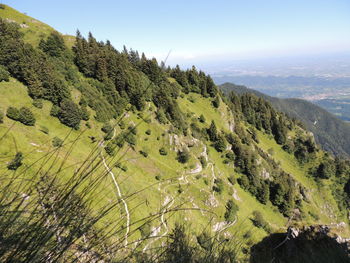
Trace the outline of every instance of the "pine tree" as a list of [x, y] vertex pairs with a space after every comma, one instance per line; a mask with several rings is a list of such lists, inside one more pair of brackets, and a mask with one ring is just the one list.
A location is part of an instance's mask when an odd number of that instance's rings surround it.
[[217, 140], [217, 130], [214, 120], [212, 120], [211, 124], [209, 128], [208, 130], [207, 128], [207, 132], [210, 140], [214, 142], [215, 141]]

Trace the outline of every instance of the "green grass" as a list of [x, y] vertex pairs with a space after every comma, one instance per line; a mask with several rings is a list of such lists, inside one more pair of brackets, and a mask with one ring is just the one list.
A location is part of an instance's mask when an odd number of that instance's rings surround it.
[[[17, 23], [21, 27], [20, 31], [24, 33], [24, 41], [28, 42], [34, 46], [38, 45], [41, 39], [46, 38], [54, 29], [48, 25], [44, 23], [18, 11], [4, 4], [5, 9], [0, 9], [0, 18], [9, 20], [9, 21]], [[74, 36], [64, 35], [64, 38], [67, 46], [71, 47], [74, 44], [75, 38]]]

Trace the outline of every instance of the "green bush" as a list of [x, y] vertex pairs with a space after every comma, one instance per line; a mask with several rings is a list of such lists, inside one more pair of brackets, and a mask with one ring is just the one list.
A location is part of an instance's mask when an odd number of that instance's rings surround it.
[[33, 106], [37, 108], [42, 109], [43, 107], [43, 103], [41, 99], [34, 99], [32, 103]]
[[199, 120], [201, 123], [205, 123], [206, 121], [206, 120], [203, 114], [201, 114], [199, 118]]
[[108, 133], [104, 136], [104, 140], [106, 140], [107, 141], [112, 139], [113, 135], [113, 133], [111, 132], [109, 133]]
[[127, 133], [123, 136], [125, 136], [124, 138], [127, 143], [131, 145], [136, 145], [136, 138], [134, 134], [130, 132], [125, 132]]
[[158, 123], [165, 124], [168, 122], [164, 111], [163, 109], [158, 109], [160, 110], [157, 110], [156, 115], [156, 119], [160, 122]]
[[22, 123], [25, 125], [30, 126], [34, 126], [36, 121], [34, 116], [30, 109], [26, 107], [21, 107], [19, 111], [17, 108], [13, 107], [10, 106], [7, 110], [6, 116], [11, 119]]
[[0, 124], [3, 123], [4, 115], [2, 111], [0, 109]]
[[57, 105], [53, 105], [50, 111], [50, 115], [54, 117], [58, 117], [58, 116], [60, 109]]
[[148, 152], [144, 150], [140, 150], [139, 153], [145, 157], [148, 157]]
[[237, 212], [239, 209], [239, 207], [235, 204], [233, 200], [228, 200], [226, 204], [226, 210], [224, 216], [225, 220], [228, 222], [233, 222], [235, 219]]
[[54, 137], [52, 140], [52, 143], [53, 147], [59, 148], [63, 146], [63, 140], [58, 137]]
[[216, 138], [218, 139], [214, 142], [214, 147], [218, 152], [222, 152], [226, 150], [226, 141], [224, 137], [225, 136], [220, 135]]
[[152, 133], [150, 129], [147, 129], [145, 132], [146, 135], [151, 135], [151, 133]]
[[18, 109], [14, 107], [10, 106], [11, 107], [8, 107], [6, 114], [7, 117], [13, 120], [18, 121], [19, 121], [20, 117], [20, 114]]
[[161, 180], [161, 175], [156, 175], [155, 178], [157, 181]]
[[214, 191], [220, 194], [223, 192], [224, 188], [224, 183], [222, 179], [218, 178], [214, 180], [214, 184], [213, 189]]
[[85, 121], [88, 121], [90, 117], [90, 114], [86, 107], [80, 107], [81, 119]]
[[107, 123], [104, 123], [103, 127], [100, 129], [105, 133], [111, 133], [113, 130], [113, 128], [109, 122], [105, 122]]
[[190, 157], [189, 151], [186, 149], [181, 150], [183, 151], [178, 151], [177, 156], [177, 160], [181, 163], [187, 163], [189, 161]]
[[220, 104], [220, 101], [219, 96], [216, 96], [214, 100], [213, 99], [212, 103], [215, 108], [219, 108]]
[[17, 170], [22, 164], [23, 158], [23, 154], [21, 152], [17, 152], [13, 160], [11, 160], [11, 161], [7, 166], [8, 169], [11, 170]]
[[114, 149], [115, 151], [115, 147], [110, 143], [106, 145], [104, 149], [105, 149], [106, 153], [111, 156], [114, 156], [115, 152]]
[[61, 122], [62, 123], [67, 126], [77, 130], [79, 129], [81, 118], [82, 120], [81, 113], [81, 112], [79, 108], [73, 101], [66, 99], [60, 103], [60, 108], [58, 113], [58, 117]]
[[34, 115], [29, 108], [25, 107], [21, 107], [19, 111], [19, 121], [25, 125], [30, 126], [34, 126], [36, 121]]
[[10, 77], [10, 75], [8, 71], [1, 65], [0, 66], [0, 82], [3, 81], [8, 82]]
[[160, 155], [163, 155], [164, 156], [168, 154], [167, 150], [163, 147], [162, 146], [159, 150]]

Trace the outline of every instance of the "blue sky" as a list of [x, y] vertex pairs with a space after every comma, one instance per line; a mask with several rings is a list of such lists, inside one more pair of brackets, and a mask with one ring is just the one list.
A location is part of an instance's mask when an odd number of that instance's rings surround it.
[[169, 50], [172, 50], [169, 62], [182, 64], [188, 61], [195, 62], [201, 61], [257, 58], [343, 51], [350, 51], [350, 0], [220, 0], [200, 1], [180, 0], [172, 1], [146, 0], [142, 1], [128, 0], [121, 1], [103, 0], [95, 1], [67, 0], [2, 0], [2, 2], [11, 6], [52, 26], [62, 33], [75, 34], [77, 27], [85, 36], [90, 30], [99, 41], [109, 39], [115, 47], [119, 49], [124, 45], [144, 52], [149, 56], [155, 56], [159, 59], [164, 59]]

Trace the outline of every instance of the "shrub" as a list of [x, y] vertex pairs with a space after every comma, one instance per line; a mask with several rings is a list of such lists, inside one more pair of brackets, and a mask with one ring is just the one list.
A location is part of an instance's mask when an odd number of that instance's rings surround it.
[[111, 133], [113, 130], [113, 128], [109, 122], [105, 122], [107, 123], [104, 123], [103, 127], [100, 129], [105, 133]]
[[63, 140], [58, 137], [54, 137], [52, 140], [52, 143], [53, 147], [59, 148], [63, 146]]
[[148, 128], [145, 132], [146, 135], [151, 135], [151, 130], [149, 129]]
[[58, 117], [61, 122], [62, 123], [67, 126], [77, 130], [79, 129], [81, 119], [81, 112], [79, 108], [73, 101], [65, 99], [61, 102], [60, 107], [58, 114]]
[[224, 215], [225, 220], [228, 222], [233, 222], [235, 219], [237, 212], [239, 209], [237, 205], [235, 204], [233, 200], [228, 200], [226, 204], [226, 211]]
[[134, 134], [130, 132], [127, 132], [125, 135], [125, 141], [131, 145], [136, 145], [136, 138]]
[[187, 163], [190, 157], [189, 151], [186, 149], [181, 150], [183, 151], [178, 151], [177, 156], [177, 160], [181, 163]]
[[162, 146], [159, 150], [160, 155], [163, 155], [164, 156], [168, 154], [167, 150], [163, 147]]
[[42, 109], [43, 108], [43, 104], [42, 100], [38, 99], [34, 99], [32, 103], [33, 106], [37, 108]]
[[219, 108], [220, 104], [220, 100], [218, 96], [216, 96], [214, 100], [213, 99], [212, 103], [215, 108]]
[[231, 151], [230, 151], [225, 154], [227, 155], [225, 155], [228, 160], [233, 161], [235, 160], [235, 154]]
[[160, 179], [161, 181], [161, 175], [157, 175], [156, 174], [155, 179], [159, 181]]
[[32, 112], [31, 112], [29, 108], [25, 107], [20, 108], [20, 110], [16, 109], [18, 108], [12, 107], [10, 106], [7, 110], [6, 116], [11, 119], [22, 123], [25, 125], [30, 126], [34, 126], [36, 121], [34, 116]]
[[19, 111], [19, 121], [25, 125], [30, 126], [34, 126], [36, 121], [34, 115], [29, 108], [25, 107], [21, 107]]
[[106, 153], [111, 156], [114, 156], [115, 152], [114, 151], [115, 147], [110, 143], [106, 145], [104, 149], [105, 149]]
[[7, 109], [6, 116], [9, 118], [16, 121], [19, 121], [20, 117], [20, 114], [18, 109], [14, 107], [11, 106]]
[[224, 183], [222, 179], [218, 178], [214, 180], [214, 184], [213, 189], [214, 191], [219, 193], [220, 195], [223, 192], [224, 188]]
[[105, 141], [112, 139], [113, 135], [113, 133], [111, 132], [109, 133], [108, 133], [104, 136], [104, 140], [107, 140]]
[[148, 157], [148, 152], [144, 150], [140, 150], [139, 153], [145, 157]]
[[21, 152], [17, 152], [13, 160], [11, 160], [11, 161], [7, 166], [8, 169], [11, 170], [17, 170], [22, 164], [23, 158], [23, 154]]
[[214, 144], [214, 148], [219, 152], [221, 152], [225, 151], [226, 147], [226, 141], [223, 135], [219, 135], [217, 138], [217, 139]]
[[81, 116], [82, 120], [87, 121], [89, 120], [90, 116], [90, 114], [86, 107], [82, 107], [80, 108]]
[[164, 110], [160, 109], [156, 112], [156, 119], [160, 122], [158, 123], [165, 124], [167, 123], [167, 120]]
[[206, 121], [206, 120], [203, 114], [201, 114], [199, 118], [199, 120], [201, 123], [205, 123]]
[[8, 71], [4, 67], [0, 65], [0, 82], [3, 81], [8, 82], [10, 77], [10, 75]]
[[57, 105], [53, 105], [50, 111], [50, 115], [54, 117], [58, 117], [58, 116], [60, 109]]
[[0, 109], [0, 124], [3, 123], [4, 115], [2, 111]]
[[316, 176], [322, 179], [329, 179], [333, 174], [334, 176], [336, 168], [334, 164], [331, 160], [326, 160], [322, 162], [321, 162], [318, 167]]

